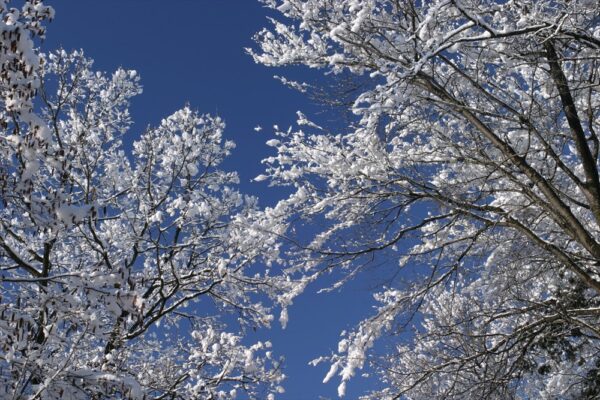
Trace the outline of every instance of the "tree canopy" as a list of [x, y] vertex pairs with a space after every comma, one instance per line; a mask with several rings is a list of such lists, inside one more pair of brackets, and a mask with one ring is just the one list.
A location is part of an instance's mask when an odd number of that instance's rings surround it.
[[[591, 398], [600, 394], [598, 364], [599, 332], [600, 183], [598, 169], [600, 10], [598, 1], [456, 0], [414, 1], [372, 0], [288, 0], [263, 2], [282, 15], [256, 36], [258, 48], [249, 51], [258, 63], [270, 66], [302, 65], [332, 74], [360, 77], [350, 107], [357, 121], [344, 129], [324, 129], [301, 115], [298, 130], [282, 131], [270, 143], [278, 153], [266, 161], [268, 173], [258, 178], [294, 188], [292, 195], [265, 213], [289, 223], [288, 243], [301, 242], [302, 253], [290, 251], [290, 272], [307, 282], [333, 270], [343, 271], [343, 280], [359, 275], [365, 266], [381, 259], [397, 263], [397, 277], [383, 285], [375, 296], [380, 303], [378, 311], [344, 336], [336, 353], [318, 360], [332, 363], [326, 381], [339, 374], [339, 394], [344, 395], [346, 382], [368, 362], [379, 373], [383, 388], [366, 398], [450, 399], [455, 398]], [[312, 225], [307, 231], [317, 232], [309, 242], [293, 235], [302, 225]], [[385, 343], [384, 355], [369, 352], [380, 337]], [[305, 90], [311, 85], [292, 81], [291, 86]]]
[[224, 124], [220, 118], [199, 114], [187, 106], [162, 120], [158, 127], [150, 127], [136, 139], [123, 139], [132, 123], [128, 110], [130, 99], [143, 91], [136, 71], [120, 69], [109, 75], [93, 70], [92, 61], [79, 52], [56, 51], [42, 55], [33, 42], [44, 35], [43, 22], [53, 17], [53, 10], [38, 0], [24, 2], [20, 10], [0, 1], [0, 126], [0, 198], [0, 397], [9, 399], [100, 399], [193, 398], [216, 399], [241, 397], [270, 398], [281, 389], [282, 371], [268, 341], [248, 344], [242, 340], [246, 328], [269, 325], [271, 318], [267, 298], [277, 292], [277, 282], [264, 271], [249, 271], [250, 266], [260, 254], [268, 254], [273, 247], [260, 235], [253, 234], [248, 224], [256, 210], [256, 199], [237, 192], [237, 174], [220, 169], [220, 164], [235, 144], [222, 138]]
[[131, 131], [130, 99], [143, 93], [138, 72], [121, 68], [110, 74], [95, 70], [83, 51], [41, 51], [39, 44], [55, 11], [40, 0], [0, 1], [0, 397], [18, 399], [273, 399], [284, 391], [282, 363], [270, 341], [249, 341], [248, 330], [271, 325], [278, 307], [282, 326], [288, 322], [288, 308], [310, 286], [336, 278], [331, 290], [367, 276], [380, 282], [373, 294], [377, 305], [373, 314], [342, 335], [337, 350], [311, 362], [330, 364], [324, 381], [339, 380], [338, 395], [345, 396], [347, 383], [361, 371], [376, 375], [381, 389], [363, 394], [365, 399], [588, 399], [600, 397], [600, 73], [600, 4], [595, 0], [261, 0], [277, 17], [255, 36], [256, 47], [247, 50], [257, 63], [269, 66], [301, 66], [322, 71], [325, 77], [309, 83], [278, 77], [284, 84], [313, 96], [344, 117], [345, 127], [299, 112], [295, 127], [278, 129], [268, 143], [274, 155], [264, 160], [265, 172], [254, 179], [288, 190], [275, 206], [260, 208], [256, 198], [239, 193], [237, 175], [221, 166], [235, 145], [223, 138], [224, 121], [186, 106], [135, 136]]

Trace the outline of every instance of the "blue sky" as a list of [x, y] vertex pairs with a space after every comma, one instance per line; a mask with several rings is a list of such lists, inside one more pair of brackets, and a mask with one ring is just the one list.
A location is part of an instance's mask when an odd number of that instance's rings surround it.
[[[135, 123], [130, 138], [135, 138], [148, 124], [153, 125], [187, 103], [201, 112], [220, 115], [227, 124], [225, 136], [237, 143], [237, 148], [225, 166], [240, 173], [242, 191], [260, 196], [260, 204], [273, 204], [282, 193], [268, 187], [266, 183], [254, 183], [250, 180], [264, 170], [259, 161], [273, 151], [263, 143], [271, 137], [273, 124], [286, 127], [295, 120], [295, 111], [302, 110], [310, 115], [315, 109], [304, 96], [281, 85], [272, 75], [287, 73], [256, 65], [243, 49], [253, 45], [251, 36], [267, 23], [267, 12], [256, 0], [76, 0], [46, 1], [56, 9], [56, 19], [49, 26], [46, 40], [42, 46], [45, 51], [61, 46], [68, 50], [83, 49], [87, 56], [95, 59], [95, 69], [111, 71], [120, 66], [139, 71], [145, 92], [133, 101], [131, 109]], [[316, 286], [297, 300], [290, 310], [290, 320], [286, 331], [275, 325], [271, 331], [252, 334], [262, 339], [269, 337], [278, 353], [286, 358], [286, 392], [280, 399], [298, 400], [336, 398], [337, 379], [324, 386], [321, 382], [329, 366], [309, 367], [308, 361], [336, 350], [340, 332], [351, 327], [369, 313], [372, 304], [369, 288], [373, 281], [365, 280], [352, 283], [340, 293], [316, 296]], [[369, 381], [359, 378], [349, 384], [346, 398], [353, 399], [369, 387]], [[300, 79], [309, 72], [291, 71]], [[258, 134], [253, 128], [259, 124], [265, 129]]]

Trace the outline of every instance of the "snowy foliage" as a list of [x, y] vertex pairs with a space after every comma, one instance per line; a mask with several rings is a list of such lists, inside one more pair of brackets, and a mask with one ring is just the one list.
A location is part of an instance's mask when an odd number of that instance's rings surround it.
[[[339, 394], [343, 396], [347, 381], [370, 360], [385, 387], [366, 398], [455, 399], [597, 398], [600, 394], [600, 182], [598, 173], [600, 114], [600, 4], [595, 0], [443, 0], [421, 1], [363, 0], [267, 0], [263, 3], [283, 15], [255, 37], [259, 48], [250, 51], [257, 62], [270, 66], [303, 65], [330, 73], [354, 75], [366, 78], [351, 107], [357, 122], [337, 133], [319, 127], [300, 114], [297, 130], [280, 131], [269, 143], [278, 153], [266, 160], [267, 172], [258, 178], [294, 188], [292, 195], [264, 213], [275, 221], [288, 221], [290, 245], [290, 270], [303, 285], [283, 302], [288, 305], [305, 284], [328, 271], [342, 271], [345, 279], [360, 273], [364, 265], [385, 260], [397, 263], [397, 276], [376, 295], [377, 312], [343, 337], [337, 353], [325, 358], [333, 365], [325, 380], [340, 375]], [[368, 356], [378, 338], [388, 337], [385, 356]], [[294, 232], [317, 232], [309, 243]]]
[[271, 398], [281, 390], [283, 375], [268, 342], [246, 343], [244, 329], [268, 325], [273, 318], [264, 302], [276, 294], [277, 281], [251, 265], [261, 255], [277, 256], [277, 246], [248, 227], [256, 213], [256, 200], [236, 191], [237, 174], [220, 170], [219, 165], [235, 145], [222, 139], [224, 124], [219, 118], [199, 114], [186, 107], [163, 120], [158, 127], [148, 129], [139, 137], [131, 136], [132, 150], [122, 142], [132, 123], [128, 110], [129, 100], [142, 92], [137, 72], [120, 69], [110, 75], [92, 70], [92, 62], [80, 52], [68, 53], [62, 50], [43, 55], [35, 47], [34, 40], [45, 32], [40, 23], [54, 13], [40, 1], [25, 2], [21, 10], [9, 9], [5, 1], [0, 1], [0, 124], [0, 201], [0, 397], [4, 399], [144, 399], [159, 398], [196, 399]]

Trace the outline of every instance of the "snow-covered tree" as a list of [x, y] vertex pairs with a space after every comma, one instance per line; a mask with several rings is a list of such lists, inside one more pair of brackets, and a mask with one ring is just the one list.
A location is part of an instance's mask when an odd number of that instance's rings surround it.
[[[270, 66], [303, 65], [343, 76], [360, 76], [351, 108], [357, 120], [345, 129], [323, 129], [300, 113], [297, 130], [280, 131], [269, 143], [278, 153], [267, 160], [267, 173], [258, 177], [294, 189], [290, 197], [264, 212], [270, 219], [289, 223], [290, 269], [304, 285], [330, 270], [343, 274], [341, 283], [373, 264], [386, 265], [382, 272], [370, 267], [367, 272], [388, 281], [375, 296], [380, 305], [375, 313], [342, 338], [338, 352], [322, 359], [332, 363], [326, 381], [339, 374], [341, 395], [348, 380], [369, 361], [381, 378], [383, 389], [366, 398], [455, 399], [598, 398], [600, 392], [600, 184], [598, 167], [600, 118], [600, 3], [594, 0], [267, 0], [262, 3], [283, 15], [255, 37], [259, 48], [250, 51], [257, 62]], [[385, 337], [377, 356], [368, 357], [377, 339]], [[310, 85], [281, 78], [293, 87], [308, 91]], [[289, 304], [300, 287], [281, 300]], [[316, 232], [309, 242], [301, 238]]]
[[276, 281], [252, 265], [258, 256], [273, 253], [277, 247], [247, 227], [256, 212], [256, 200], [236, 191], [237, 174], [220, 170], [219, 165], [235, 145], [222, 139], [224, 124], [219, 118], [199, 114], [186, 107], [163, 119], [158, 127], [147, 129], [141, 136], [124, 138], [132, 124], [127, 105], [142, 90], [136, 72], [120, 69], [111, 75], [92, 70], [92, 62], [79, 52], [58, 51], [41, 55], [34, 39], [44, 35], [43, 20], [53, 17], [53, 11], [38, 0], [20, 2], [22, 9], [9, 8], [6, 1], [0, 1], [0, 286], [0, 398], [5, 399], [190, 399], [274, 398], [283, 377], [269, 342], [246, 343], [244, 329], [268, 325], [272, 317], [264, 302], [275, 293]]

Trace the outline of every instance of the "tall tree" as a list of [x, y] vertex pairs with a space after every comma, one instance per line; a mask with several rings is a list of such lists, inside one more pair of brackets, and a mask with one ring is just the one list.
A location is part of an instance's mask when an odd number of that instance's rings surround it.
[[[248, 270], [254, 260], [274, 247], [245, 228], [256, 208], [256, 200], [236, 191], [237, 176], [218, 167], [235, 145], [222, 139], [224, 124], [219, 118], [199, 114], [186, 107], [163, 120], [158, 127], [148, 129], [136, 140], [123, 138], [132, 123], [128, 111], [129, 99], [142, 92], [137, 72], [120, 69], [111, 75], [92, 70], [92, 62], [80, 52], [40, 54], [33, 40], [45, 34], [41, 22], [53, 16], [53, 10], [38, 0], [21, 2], [22, 9], [10, 8], [0, 0], [0, 198], [0, 397], [4, 399], [177, 399], [274, 398], [283, 376], [267, 342], [243, 343], [244, 328], [267, 325], [271, 319], [269, 308], [262, 304], [277, 286], [267, 274]], [[227, 331], [237, 325], [242, 331]]]
[[[293, 194], [265, 213], [275, 221], [288, 221], [287, 243], [300, 244], [290, 270], [305, 284], [336, 268], [350, 278], [375, 261], [391, 260], [397, 264], [397, 275], [375, 295], [380, 304], [376, 314], [363, 321], [340, 342], [339, 352], [327, 357], [332, 367], [325, 380], [340, 375], [339, 394], [344, 395], [346, 383], [368, 359], [379, 373], [384, 389], [365, 397], [418, 399], [595, 398], [600, 395], [600, 184], [598, 168], [600, 116], [600, 4], [595, 0], [264, 0], [265, 5], [282, 13], [281, 19], [255, 36], [259, 49], [249, 50], [257, 62], [268, 66], [303, 65], [333, 73], [354, 74], [368, 81], [350, 106], [357, 122], [338, 132], [321, 128], [300, 114], [298, 130], [277, 132], [278, 138], [269, 141], [278, 154], [266, 160], [268, 173], [258, 178], [293, 187]], [[368, 356], [377, 338], [389, 337], [384, 356]], [[294, 237], [300, 223], [312, 225], [304, 234]], [[301, 242], [306, 232], [316, 232], [311, 242]]]

